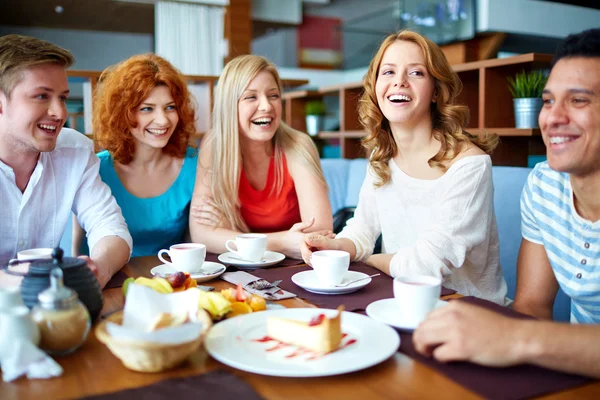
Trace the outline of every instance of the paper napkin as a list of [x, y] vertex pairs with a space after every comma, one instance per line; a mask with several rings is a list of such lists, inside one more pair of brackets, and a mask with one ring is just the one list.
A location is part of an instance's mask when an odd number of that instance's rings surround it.
[[23, 375], [30, 379], [44, 379], [62, 375], [63, 370], [61, 366], [45, 353], [28, 340], [19, 339], [15, 340], [12, 346], [10, 346], [9, 351], [3, 357], [1, 361], [3, 381], [8, 382], [12, 381]]
[[250, 293], [255, 294], [268, 300], [279, 300], [296, 297], [296, 294], [286, 291], [277, 287], [261, 290], [253, 289], [246, 286], [249, 283], [261, 279], [251, 274], [244, 271], [238, 271], [234, 272], [227, 272], [220, 276], [221, 278], [226, 281], [233, 284], [240, 284], [245, 288], [243, 289]]
[[[186, 290], [181, 292], [166, 294], [161, 294], [147, 287], [133, 283], [128, 288], [122, 326], [108, 321], [107, 330], [111, 336], [131, 340], [138, 340], [169, 344], [185, 343], [198, 337], [203, 329], [202, 322], [194, 321], [199, 305], [199, 290]], [[150, 331], [146, 328], [162, 313], [177, 314], [184, 313], [188, 315], [191, 321], [182, 325]]]

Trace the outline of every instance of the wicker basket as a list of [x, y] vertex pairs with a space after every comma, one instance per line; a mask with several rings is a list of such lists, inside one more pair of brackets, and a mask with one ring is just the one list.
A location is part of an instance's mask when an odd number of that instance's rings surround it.
[[110, 316], [98, 324], [95, 329], [95, 333], [98, 340], [107, 345], [113, 354], [122, 361], [125, 366], [130, 369], [141, 372], [157, 372], [166, 370], [175, 367], [184, 361], [199, 348], [207, 331], [211, 327], [212, 322], [209, 316], [201, 310], [198, 314], [204, 327], [205, 327], [198, 338], [188, 342], [177, 344], [164, 344], [151, 342], [135, 341], [114, 338], [107, 332], [106, 323], [110, 322], [122, 324], [123, 312], [118, 312]]

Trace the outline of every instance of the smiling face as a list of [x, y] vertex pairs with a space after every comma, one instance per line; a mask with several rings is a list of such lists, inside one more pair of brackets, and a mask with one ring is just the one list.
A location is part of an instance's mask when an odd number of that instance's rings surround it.
[[427, 70], [423, 52], [417, 44], [408, 41], [398, 40], [393, 43], [386, 49], [380, 64], [375, 88], [378, 104], [384, 116], [389, 122], [392, 129], [396, 126], [406, 128], [412, 127], [427, 119], [431, 120], [430, 109], [434, 96], [435, 84], [434, 79]]
[[245, 138], [255, 141], [266, 142], [272, 139], [280, 124], [282, 112], [282, 105], [280, 91], [274, 76], [269, 71], [263, 70], [257, 74], [247, 86], [238, 102], [238, 121], [241, 138]]
[[131, 129], [132, 134], [136, 140], [136, 150], [143, 146], [161, 149], [166, 146], [168, 142], [175, 130], [179, 121], [179, 117], [175, 102], [169, 88], [165, 85], [160, 85], [153, 88], [149, 95], [136, 109], [136, 127]]
[[556, 63], [552, 70], [542, 96], [544, 104], [539, 116], [539, 123], [547, 150], [548, 164], [555, 170], [578, 176], [583, 176], [600, 172], [600, 58], [589, 58], [575, 57], [562, 59]]
[[14, 87], [9, 97], [0, 92], [0, 144], [3, 154], [7, 150], [24, 154], [28, 153], [33, 155], [54, 150], [58, 136], [67, 118], [66, 102], [69, 92], [65, 67], [55, 64], [47, 63], [26, 68], [22, 73], [22, 78]]

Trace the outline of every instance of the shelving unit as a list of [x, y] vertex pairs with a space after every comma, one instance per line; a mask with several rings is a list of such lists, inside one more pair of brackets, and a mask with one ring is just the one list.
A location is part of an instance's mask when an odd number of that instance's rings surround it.
[[[501, 143], [491, 157], [495, 165], [527, 166], [528, 155], [546, 154], [539, 129], [514, 129], [514, 113], [512, 97], [508, 88], [507, 78], [523, 70], [527, 71], [549, 68], [552, 59], [551, 55], [532, 53], [507, 58], [471, 62], [452, 66], [463, 83], [463, 90], [459, 97], [459, 102], [470, 107], [470, 120], [467, 131], [476, 134], [487, 132], [497, 133], [501, 138]], [[322, 140], [339, 142], [342, 158], [365, 157], [364, 151], [361, 147], [360, 140], [366, 134], [358, 122], [358, 101], [363, 90], [361, 82], [322, 87], [318, 90], [291, 92], [284, 94], [285, 106], [285, 121], [293, 127], [302, 131], [306, 130], [304, 118], [304, 104], [308, 100], [334, 94], [339, 97], [339, 120], [340, 130], [335, 132], [321, 132], [318, 136]]]

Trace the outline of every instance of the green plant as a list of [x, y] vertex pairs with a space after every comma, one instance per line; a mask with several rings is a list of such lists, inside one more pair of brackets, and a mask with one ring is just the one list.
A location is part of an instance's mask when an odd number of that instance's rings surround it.
[[321, 101], [316, 100], [314, 101], [308, 101], [305, 105], [305, 114], [308, 115], [325, 115], [326, 111], [326, 109], [325, 104]]
[[518, 72], [514, 78], [511, 77], [507, 78], [509, 83], [509, 88], [513, 98], [535, 98], [540, 97], [547, 81], [547, 76], [540, 70], [532, 70], [534, 71], [527, 72], [523, 71], [519, 73]]

